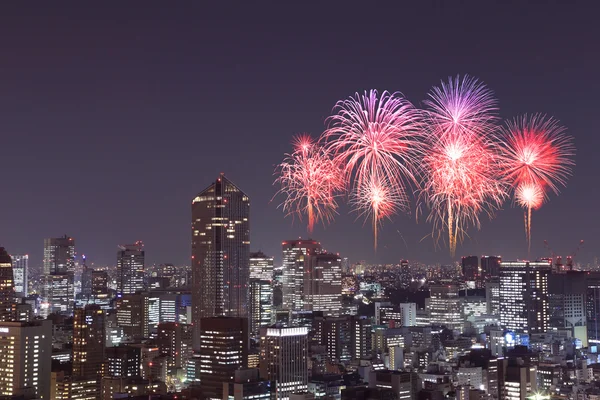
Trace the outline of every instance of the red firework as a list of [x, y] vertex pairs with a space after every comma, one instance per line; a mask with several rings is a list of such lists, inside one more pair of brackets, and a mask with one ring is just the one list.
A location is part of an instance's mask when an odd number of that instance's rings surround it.
[[462, 240], [469, 225], [480, 227], [479, 215], [484, 212], [491, 216], [501, 205], [506, 195], [502, 182], [499, 178], [499, 168], [497, 150], [495, 145], [496, 119], [494, 112], [496, 108], [496, 102], [490, 90], [477, 80], [466, 77], [462, 80], [458, 77], [433, 89], [427, 102], [428, 150], [423, 159], [423, 179], [421, 191], [421, 200], [431, 209], [427, 220], [433, 223], [433, 236], [437, 241], [447, 229], [451, 256], [455, 255], [457, 242]]
[[294, 152], [286, 155], [285, 159], [276, 169], [277, 178], [275, 182], [282, 186], [277, 194], [282, 194], [286, 197], [281, 206], [288, 215], [298, 215], [301, 220], [303, 215], [307, 215], [309, 232], [313, 231], [315, 223], [321, 222], [324, 224], [332, 220], [338, 206], [336, 198], [343, 190], [345, 186], [342, 171], [326, 150], [313, 141], [308, 135], [300, 135], [294, 139]]
[[406, 187], [416, 182], [415, 176], [416, 168], [423, 153], [421, 113], [399, 93], [391, 93], [384, 91], [380, 97], [377, 91], [373, 90], [339, 102], [334, 109], [334, 115], [329, 118], [328, 127], [322, 138], [328, 149], [334, 156], [337, 164], [343, 165], [346, 181], [351, 183], [351, 191], [352, 203], [360, 214], [372, 216], [375, 238], [375, 249], [377, 245], [377, 226], [383, 218], [389, 217], [389, 213], [377, 208], [380, 203], [372, 201], [372, 196], [385, 186], [389, 195], [384, 196], [386, 204], [394, 210], [409, 211], [409, 204], [406, 192]]
[[503, 147], [503, 175], [512, 188], [515, 201], [526, 210], [525, 217], [525, 224], [528, 249], [531, 242], [531, 211], [540, 207], [548, 197], [548, 188], [555, 193], [559, 194], [559, 186], [564, 186], [574, 164], [572, 157], [575, 151], [571, 137], [565, 134], [565, 128], [552, 118], [547, 118], [543, 115], [538, 114], [531, 116], [525, 116], [509, 122], [504, 130]]

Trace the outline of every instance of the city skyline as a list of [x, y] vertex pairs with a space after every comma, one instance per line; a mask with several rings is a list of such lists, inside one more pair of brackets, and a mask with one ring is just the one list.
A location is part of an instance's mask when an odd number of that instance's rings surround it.
[[[575, 171], [566, 188], [535, 214], [531, 259], [549, 255], [542, 241], [547, 240], [556, 253], [567, 256], [583, 238], [587, 243], [575, 261], [594, 262], [600, 235], [594, 223], [599, 214], [594, 202], [596, 190], [588, 177], [596, 175], [592, 110], [596, 109], [595, 73], [600, 61], [594, 51], [588, 24], [569, 22], [577, 11], [565, 6], [482, 6], [466, 9], [439, 6], [393, 7], [388, 14], [366, 10], [366, 16], [350, 5], [342, 11], [328, 4], [314, 14], [307, 8], [298, 10], [285, 21], [274, 18], [281, 9], [249, 10], [239, 6], [223, 24], [216, 24], [194, 7], [168, 11], [151, 7], [141, 10], [125, 7], [105, 8], [92, 17], [84, 6], [58, 11], [48, 6], [37, 18], [16, 5], [5, 5], [3, 28], [13, 40], [4, 43], [5, 50], [16, 54], [4, 65], [10, 80], [5, 82], [3, 146], [28, 150], [5, 153], [0, 162], [5, 184], [13, 193], [0, 199], [4, 222], [0, 227], [0, 243], [11, 254], [29, 254], [32, 269], [42, 265], [42, 239], [66, 233], [77, 240], [78, 252], [97, 265], [114, 264], [114, 245], [144, 240], [148, 264], [190, 264], [189, 200], [221, 172], [245, 190], [252, 202], [253, 221], [250, 251], [260, 250], [280, 261], [280, 241], [309, 236], [353, 261], [392, 263], [403, 259], [448, 263], [465, 255], [500, 254], [505, 259], [527, 259], [521, 210], [507, 202], [492, 221], [483, 218], [481, 231], [472, 230], [452, 260], [444, 247], [436, 250], [428, 235], [431, 225], [400, 214], [381, 228], [378, 252], [373, 251], [370, 227], [349, 213], [342, 199], [339, 217], [327, 228], [317, 225], [310, 236], [303, 223], [285, 217], [274, 199], [273, 171], [295, 134], [309, 132], [316, 138], [324, 128], [324, 121], [337, 100], [367, 89], [398, 90], [417, 103], [423, 101], [428, 88], [451, 76], [468, 73], [479, 77], [498, 97], [504, 119], [526, 112], [545, 111], [566, 125], [578, 148]], [[568, 30], [581, 40], [563, 40], [563, 25], [556, 21], [567, 21]], [[133, 149], [126, 156], [114, 150], [116, 144]], [[414, 15], [400, 25], [391, 15]], [[451, 32], [452, 46], [439, 39], [444, 32]], [[115, 17], [115, 26], [106, 30], [105, 19]], [[251, 31], [254, 23], [262, 23], [265, 31]], [[84, 18], [90, 22], [85, 27], [71, 23]], [[216, 146], [224, 138], [228, 144], [226, 151]], [[141, 18], [132, 21], [127, 17], [134, 10]], [[352, 28], [358, 20], [370, 29]], [[471, 39], [476, 35], [486, 46], [479, 46]], [[46, 174], [70, 177], [46, 180]], [[207, 66], [205, 55], [218, 62]], [[41, 206], [37, 200], [39, 191], [45, 196]], [[377, 37], [390, 37], [389, 41], [377, 42]], [[224, 10], [208, 9], [210, 16]], [[207, 35], [215, 40], [200, 40]], [[543, 74], [535, 73], [543, 65]]]

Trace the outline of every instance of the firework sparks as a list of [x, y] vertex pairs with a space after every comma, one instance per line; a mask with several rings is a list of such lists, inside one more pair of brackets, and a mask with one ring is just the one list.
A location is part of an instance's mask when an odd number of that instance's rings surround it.
[[324, 148], [315, 143], [308, 135], [297, 136], [294, 142], [294, 152], [286, 155], [285, 159], [276, 169], [277, 178], [275, 182], [282, 186], [277, 194], [282, 194], [286, 197], [281, 206], [288, 215], [298, 215], [301, 220], [303, 215], [307, 215], [308, 225], [308, 231], [312, 232], [315, 224], [321, 222], [325, 224], [332, 220], [338, 206], [336, 199], [345, 186], [342, 171]]
[[509, 122], [504, 130], [503, 147], [503, 169], [504, 177], [513, 189], [515, 202], [525, 209], [525, 226], [528, 249], [531, 245], [531, 211], [537, 209], [547, 200], [548, 188], [555, 193], [559, 194], [559, 186], [564, 186], [574, 164], [572, 157], [574, 153], [574, 148], [571, 137], [565, 134], [565, 130], [556, 120], [537, 114], [529, 117], [525, 116]]
[[[383, 92], [380, 97], [377, 91], [373, 90], [338, 102], [328, 122], [328, 128], [323, 135], [323, 139], [329, 151], [333, 154], [338, 165], [342, 165], [347, 182], [351, 182], [351, 191], [352, 203], [361, 214], [371, 215], [375, 239], [375, 249], [377, 246], [377, 227], [383, 217], [389, 217], [390, 213], [383, 210], [406, 211], [410, 210], [405, 188], [416, 182], [415, 173], [419, 158], [423, 153], [421, 113], [399, 93]], [[384, 201], [373, 201], [379, 196], [377, 192], [381, 194]], [[385, 189], [387, 194], [382, 194]]]
[[472, 226], [480, 227], [479, 215], [483, 212], [491, 216], [501, 205], [506, 195], [502, 182], [499, 178], [499, 167], [494, 135], [496, 130], [495, 121], [496, 102], [491, 93], [483, 84], [474, 79], [466, 77], [462, 80], [458, 77], [433, 89], [427, 102], [428, 150], [423, 159], [423, 167], [424, 171], [421, 192], [421, 201], [429, 207], [430, 211], [427, 220], [433, 223], [433, 235], [437, 242], [442, 235], [443, 231], [448, 230], [448, 242], [451, 255], [455, 255], [457, 242], [462, 240], [468, 227]]

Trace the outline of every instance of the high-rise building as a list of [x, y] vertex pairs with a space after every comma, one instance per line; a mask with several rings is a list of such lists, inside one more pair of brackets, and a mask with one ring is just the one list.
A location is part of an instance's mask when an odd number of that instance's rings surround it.
[[501, 256], [487, 256], [483, 255], [485, 256], [481, 256], [481, 267], [482, 273], [485, 278], [498, 278], [500, 272]]
[[369, 387], [374, 388], [391, 388], [396, 395], [395, 399], [404, 400], [415, 400], [418, 398], [418, 394], [421, 384], [417, 373], [413, 372], [405, 372], [386, 370], [380, 371], [371, 371], [369, 379]]
[[75, 240], [65, 234], [62, 238], [50, 238], [44, 239], [44, 248], [43, 271], [45, 276], [44, 285], [44, 294], [45, 302], [43, 306], [42, 314], [57, 313], [71, 315], [73, 311], [74, 297], [75, 244]]
[[467, 281], [474, 281], [478, 279], [479, 273], [479, 258], [476, 256], [466, 256], [462, 258], [461, 262], [463, 278]]
[[2, 379], [0, 379], [0, 394], [9, 398], [23, 396], [27, 398], [33, 398], [46, 400], [50, 398], [51, 353], [52, 349], [52, 322], [48, 320], [29, 322], [0, 322], [0, 352]]
[[461, 318], [461, 307], [459, 295], [459, 286], [452, 283], [446, 283], [442, 284], [434, 284], [430, 286], [430, 298], [426, 300], [426, 307], [429, 311], [431, 323], [446, 326], [448, 329], [462, 331], [463, 326], [463, 322]]
[[260, 328], [273, 324], [273, 287], [270, 281], [254, 279], [250, 279], [250, 329], [252, 337], [258, 337], [260, 334]]
[[89, 301], [92, 297], [92, 292], [93, 280], [92, 275], [94, 270], [86, 265], [86, 258], [84, 254], [82, 257], [83, 269], [81, 273], [81, 289], [80, 294], [81, 298], [85, 301]]
[[12, 262], [12, 258], [3, 247], [0, 247], [0, 321], [9, 321], [13, 319], [14, 291], [14, 286]]
[[587, 298], [587, 281], [592, 275], [587, 272], [581, 271], [561, 271], [561, 273], [550, 273], [548, 283], [548, 295], [550, 315], [549, 316], [549, 324], [551, 329], [569, 329], [573, 337], [581, 340], [584, 347], [587, 347], [588, 343], [587, 316], [590, 314], [586, 312]]
[[167, 364], [168, 368], [182, 368], [186, 366], [188, 361], [192, 356], [192, 326], [190, 325], [173, 322], [169, 322], [159, 324], [157, 330], [157, 337], [156, 342], [159, 348], [160, 353], [167, 355]]
[[[192, 254], [193, 288], [192, 293], [194, 329], [200, 329], [201, 318], [220, 316], [235, 317], [247, 317], [248, 313], [249, 249], [250, 244], [249, 229], [249, 214], [250, 202], [248, 196], [221, 173], [217, 180], [197, 195], [192, 201]], [[199, 344], [196, 340], [194, 345], [197, 350]]]
[[307, 391], [308, 383], [308, 327], [272, 327], [263, 329], [261, 333], [261, 351], [260, 372], [262, 378], [272, 382], [272, 390], [275, 394], [275, 399], [288, 399], [292, 393]]
[[76, 309], [74, 313], [73, 328], [73, 350], [72, 354], [73, 366], [73, 376], [79, 378], [92, 379], [96, 379], [99, 383], [102, 376], [102, 369], [104, 360], [105, 338], [105, 312], [97, 305], [86, 305], [85, 308]]
[[94, 297], [102, 296], [108, 294], [108, 276], [107, 271], [93, 270], [92, 273], [92, 293]]
[[105, 376], [118, 377], [135, 377], [140, 375], [142, 354], [142, 348], [128, 345], [121, 345], [113, 347], [107, 347], [105, 352], [106, 354], [106, 369]]
[[247, 318], [223, 317], [202, 318], [200, 333], [200, 378], [204, 395], [210, 399], [222, 399], [223, 385], [234, 382], [235, 370], [247, 366], [248, 352], [248, 322]]
[[416, 326], [416, 303], [400, 303], [399, 306], [401, 317], [401, 326], [405, 326], [409, 327], [412, 326]]
[[44, 239], [44, 257], [43, 262], [44, 274], [53, 274], [51, 273], [63, 274], [69, 272], [74, 272], [75, 266], [75, 240], [65, 234], [63, 237], [57, 238], [50, 238]]
[[346, 315], [341, 317], [323, 316], [315, 316], [313, 320], [313, 330], [314, 334], [312, 338], [312, 342], [319, 346], [323, 346], [326, 351], [329, 360], [336, 362], [341, 362], [348, 361], [352, 358], [351, 349], [351, 337], [352, 321], [351, 316]]
[[363, 316], [351, 316], [351, 355], [353, 360], [357, 360], [363, 358], [370, 358], [372, 355], [372, 323], [370, 318]]
[[500, 316], [500, 283], [498, 277], [492, 277], [487, 280], [485, 285], [486, 289], [486, 310], [488, 314], [493, 315]]
[[545, 333], [549, 327], [548, 277], [551, 271], [551, 265], [547, 262], [509, 261], [502, 261], [500, 268], [500, 322], [502, 327], [515, 332], [527, 334], [538, 333]]
[[144, 289], [144, 277], [145, 253], [142, 241], [138, 241], [134, 244], [130, 245], [120, 245], [117, 254], [117, 295], [133, 294]]
[[303, 303], [302, 299], [303, 295], [304, 277], [304, 259], [298, 256], [304, 255], [321, 253], [321, 244], [315, 240], [309, 239], [300, 239], [296, 240], [290, 240], [282, 242], [283, 256], [283, 274], [282, 278], [283, 302], [283, 308], [291, 310], [303, 310]]
[[267, 256], [259, 250], [259, 252], [250, 253], [249, 264], [250, 272], [250, 279], [255, 279], [267, 281], [273, 281], [274, 264], [273, 257]]
[[140, 292], [135, 294], [126, 294], [116, 300], [115, 308], [116, 310], [117, 325], [123, 328], [124, 335], [130, 339], [137, 340], [149, 337], [149, 297], [148, 293]]
[[342, 306], [341, 302], [342, 298], [341, 289], [342, 280], [341, 265], [341, 259], [338, 255], [321, 253], [317, 254], [300, 255], [297, 259], [297, 264], [303, 257], [305, 269], [303, 287], [303, 308], [307, 311], [315, 311], [322, 312], [327, 315], [340, 315]]
[[11, 255], [12, 260], [15, 292], [19, 297], [26, 297], [28, 294], [28, 273], [29, 269], [28, 262], [29, 258], [28, 255]]

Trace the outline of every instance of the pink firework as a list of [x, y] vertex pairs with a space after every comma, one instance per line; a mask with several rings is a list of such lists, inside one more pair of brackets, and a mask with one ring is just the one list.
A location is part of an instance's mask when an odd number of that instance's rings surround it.
[[275, 182], [280, 184], [281, 188], [277, 193], [285, 195], [285, 201], [281, 204], [287, 215], [298, 215], [301, 220], [303, 215], [307, 215], [309, 232], [313, 231], [315, 223], [321, 222], [324, 224], [332, 220], [338, 206], [336, 198], [345, 187], [342, 171], [324, 148], [315, 143], [308, 135], [302, 135], [295, 138], [294, 143], [294, 152], [286, 155], [285, 159], [276, 169], [277, 178]]
[[428, 150], [423, 159], [423, 177], [420, 200], [430, 208], [428, 219], [433, 225], [433, 236], [438, 241], [443, 231], [447, 230], [450, 252], [453, 257], [456, 250], [457, 242], [462, 240], [469, 225], [480, 227], [479, 215], [483, 212], [491, 216], [501, 205], [506, 195], [505, 190], [499, 176], [499, 168], [497, 150], [495, 145], [496, 119], [494, 112], [496, 108], [496, 102], [490, 90], [476, 80], [465, 76], [462, 80], [458, 77], [433, 89], [430, 95], [430, 99], [425, 101], [427, 108], [428, 140]]
[[[380, 96], [375, 89], [338, 102], [334, 110], [334, 115], [329, 118], [328, 127], [322, 138], [327, 148], [334, 156], [336, 163], [344, 166], [344, 174], [351, 187], [353, 202], [359, 212], [364, 213], [364, 207], [370, 204], [371, 211], [366, 213], [372, 217], [374, 230], [384, 217], [382, 213], [375, 209], [376, 205], [368, 197], [376, 187], [388, 186], [391, 194], [389, 201], [394, 203], [394, 210], [408, 211], [409, 202], [406, 193], [406, 188], [416, 182], [415, 175], [419, 159], [423, 154], [421, 112], [417, 109], [399, 93], [391, 93], [384, 91]], [[375, 249], [377, 246], [377, 238], [375, 234]]]
[[537, 114], [532, 116], [525, 116], [508, 122], [504, 130], [502, 164], [504, 177], [512, 188], [515, 201], [526, 210], [525, 215], [525, 224], [528, 249], [531, 243], [531, 211], [540, 207], [547, 198], [549, 189], [558, 195], [559, 186], [564, 186], [574, 164], [572, 157], [575, 151], [571, 137], [565, 134], [565, 130], [556, 120]]

